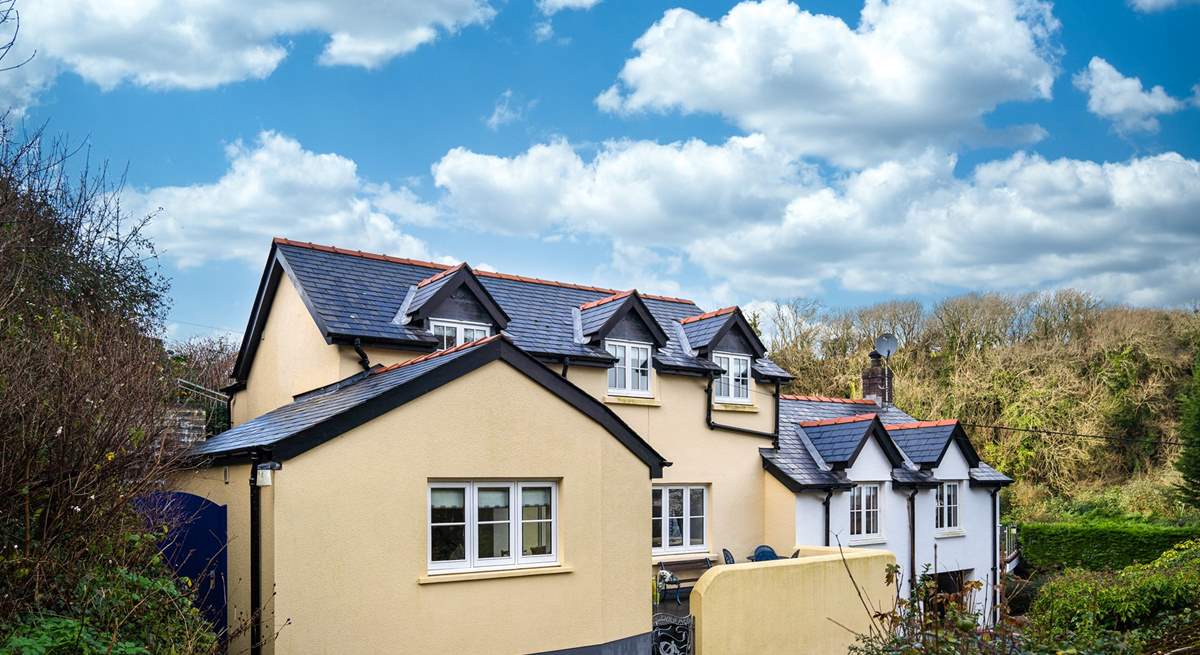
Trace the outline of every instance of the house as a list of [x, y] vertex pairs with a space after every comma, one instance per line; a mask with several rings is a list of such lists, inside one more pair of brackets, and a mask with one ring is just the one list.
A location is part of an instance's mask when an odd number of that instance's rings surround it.
[[[791, 376], [768, 358], [765, 347], [738, 307], [705, 312], [689, 300], [517, 276], [276, 239], [271, 247], [229, 389], [233, 427], [194, 449], [204, 463], [178, 487], [228, 509], [228, 615], [231, 626], [266, 608], [233, 651], [264, 635], [279, 635], [262, 652], [375, 652], [619, 653], [644, 651], [650, 628], [651, 580], [657, 566], [701, 571], [726, 549], [742, 561], [758, 544], [771, 543], [786, 554], [799, 545], [825, 543], [824, 534], [891, 550], [904, 563], [912, 542], [924, 562], [937, 489], [957, 489], [965, 517], [979, 521], [975, 489], [995, 503], [989, 489], [1008, 480], [979, 462], [959, 426], [937, 457], [928, 457], [940, 426], [918, 424], [884, 399], [861, 401], [798, 398], [780, 394]], [[963, 521], [960, 556], [939, 547], [939, 561], [982, 575], [994, 541], [994, 519], [981, 527]], [[903, 541], [904, 509], [911, 496], [916, 506], [916, 540]]]

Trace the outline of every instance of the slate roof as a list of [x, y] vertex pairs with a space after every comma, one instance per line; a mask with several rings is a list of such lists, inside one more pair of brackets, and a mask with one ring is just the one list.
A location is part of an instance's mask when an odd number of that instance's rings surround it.
[[846, 463], [856, 451], [876, 417], [874, 413], [817, 422], [801, 422], [798, 428], [815, 448], [826, 463], [831, 465]]
[[[452, 267], [446, 265], [353, 251], [280, 239], [273, 242], [279, 260], [297, 281], [303, 297], [327, 338], [410, 343], [422, 347], [435, 348], [436, 340], [423, 328], [392, 322], [411, 287]], [[581, 344], [576, 341], [573, 314], [580, 306], [622, 293], [616, 290], [476, 270], [474, 275], [511, 319], [505, 329], [517, 346], [538, 356], [609, 361], [613, 360], [600, 344]], [[677, 339], [675, 322], [702, 314], [701, 309], [689, 300], [644, 294], [640, 298], [668, 338], [668, 343], [656, 352], [655, 361], [668, 369], [698, 372], [720, 370], [711, 362], [684, 351]], [[783, 369], [763, 357], [755, 362], [754, 371], [761, 377], [790, 379]], [[242, 380], [249, 370], [249, 357], [240, 357], [236, 376]], [[417, 289], [418, 296], [437, 284], [436, 279]], [[611, 302], [596, 306], [599, 311], [612, 304], [611, 312], [623, 303]], [[247, 329], [247, 344], [253, 339], [253, 329]]]
[[622, 292], [580, 305], [582, 331], [583, 335], [591, 335], [598, 331], [611, 316], [618, 311], [632, 294], [631, 292]]
[[333, 417], [447, 364], [492, 341], [499, 339], [502, 335], [494, 335], [489, 338], [469, 343], [454, 349], [419, 358], [386, 368], [375, 369], [358, 381], [345, 386], [329, 385], [329, 391], [304, 394], [298, 400], [266, 413], [212, 437], [196, 447], [192, 452], [197, 455], [210, 455], [234, 452], [269, 446]]
[[690, 346], [694, 349], [701, 349], [707, 347], [713, 338], [725, 324], [737, 307], [728, 307], [689, 317], [682, 321]]
[[986, 463], [980, 462], [978, 467], [970, 469], [970, 477], [972, 482], [987, 486], [1002, 486], [1013, 483], [1013, 479], [999, 472]]
[[444, 286], [452, 280], [454, 273], [463, 268], [465, 264], [461, 264], [455, 267], [447, 269], [422, 280], [416, 285], [413, 297], [407, 309], [409, 313], [417, 311]]
[[[841, 472], [828, 470], [829, 466], [848, 450], [852, 453], [868, 423], [865, 418], [860, 421], [849, 421], [824, 428], [801, 427], [801, 423], [833, 419], [845, 419], [869, 413], [876, 413], [901, 451], [913, 462], [919, 464], [932, 452], [934, 443], [938, 444], [938, 452], [931, 454], [935, 461], [951, 432], [946, 430], [944, 439], [937, 441], [942, 431], [940, 424], [948, 424], [952, 428], [955, 421], [921, 422], [894, 406], [880, 407], [870, 400], [809, 396], [783, 395], [780, 404], [780, 430], [777, 448], [764, 448], [760, 450], [765, 466], [785, 475], [795, 488], [826, 488], [848, 485]], [[981, 461], [979, 466], [970, 470], [971, 481], [981, 485], [1002, 485], [1012, 483], [1011, 479]], [[935, 482], [931, 471], [916, 471], [900, 466], [893, 469], [892, 480], [900, 485], [931, 484]], [[803, 442], [807, 439], [815, 450], [821, 444], [817, 455], [824, 459], [827, 466], [823, 468]], [[921, 427], [907, 428], [906, 423]], [[839, 436], [845, 442], [837, 442]]]
[[898, 446], [906, 453], [913, 462], [924, 465], [935, 464], [940, 458], [953, 434], [958, 422], [950, 418], [949, 420], [910, 423], [911, 427], [902, 423], [885, 426]]

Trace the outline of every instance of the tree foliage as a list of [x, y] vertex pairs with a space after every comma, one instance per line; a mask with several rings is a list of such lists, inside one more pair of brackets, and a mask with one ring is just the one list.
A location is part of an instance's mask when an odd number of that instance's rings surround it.
[[1198, 347], [1192, 370], [1192, 378], [1190, 386], [1181, 398], [1181, 418], [1178, 432], [1183, 445], [1176, 467], [1182, 479], [1177, 487], [1182, 500], [1192, 506], [1200, 508], [1200, 347]]
[[[860, 375], [875, 337], [886, 331], [896, 335], [901, 347], [889, 360], [895, 376], [895, 403], [910, 413], [921, 418], [955, 417], [972, 426], [1004, 426], [1028, 431], [969, 426], [968, 430], [987, 461], [1019, 480], [1010, 496], [1021, 507], [1032, 507], [1045, 499], [1164, 471], [1179, 451], [1171, 442], [1179, 436], [1180, 412], [1176, 398], [1186, 383], [1200, 328], [1200, 316], [1191, 311], [1106, 305], [1086, 293], [1069, 289], [1037, 294], [970, 294], [949, 298], [929, 307], [915, 301], [893, 301], [850, 310], [829, 310], [812, 301], [794, 299], [768, 317], [771, 357], [797, 376], [789, 392], [833, 396], [860, 396]], [[1115, 439], [1089, 439], [1053, 432], [1107, 435]]]

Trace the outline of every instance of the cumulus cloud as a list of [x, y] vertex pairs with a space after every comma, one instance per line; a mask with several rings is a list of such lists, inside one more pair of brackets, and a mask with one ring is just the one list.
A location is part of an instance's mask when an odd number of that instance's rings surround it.
[[1185, 107], [1185, 103], [1168, 95], [1162, 86], [1155, 86], [1148, 91], [1144, 89], [1141, 80], [1136, 77], [1126, 77], [1105, 60], [1099, 57], [1092, 57], [1087, 67], [1074, 76], [1073, 82], [1076, 87], [1088, 94], [1088, 111], [1113, 122], [1117, 130], [1123, 133], [1142, 132], [1157, 132], [1160, 128], [1157, 116], [1177, 112]]
[[631, 276], [670, 289], [679, 254], [717, 283], [706, 295], [715, 299], [786, 297], [836, 287], [865, 292], [925, 293], [964, 288], [1010, 290], [1072, 285], [1140, 305], [1191, 301], [1200, 271], [1200, 163], [1172, 153], [1106, 164], [1070, 159], [1047, 160], [1025, 152], [978, 167], [965, 178], [955, 177], [955, 157], [936, 150], [826, 179], [761, 136], [733, 138], [723, 144], [608, 142], [588, 161], [564, 140], [541, 144], [513, 157], [495, 157], [456, 148], [434, 166], [435, 181], [445, 194], [440, 203], [450, 216], [503, 233], [584, 235], [609, 239], [614, 249], [608, 274], [619, 270], [618, 262], [635, 262]]
[[989, 134], [981, 118], [1003, 102], [1049, 99], [1057, 67], [1057, 52], [1052, 40], [1059, 27], [1048, 3], [1035, 0], [866, 0], [856, 29], [835, 17], [810, 13], [784, 0], [740, 3], [715, 22], [685, 9], [670, 9], [633, 44], [638, 54], [625, 62], [617, 83], [599, 95], [596, 104], [604, 110], [623, 113], [650, 111], [714, 112], [725, 116], [747, 131], [761, 132], [799, 153], [824, 157], [840, 165], [861, 166], [877, 161], [917, 154], [932, 144], [948, 149], [962, 143], [1036, 140], [1044, 133], [1035, 126], [1017, 126], [1002, 134]]
[[270, 131], [260, 133], [252, 145], [239, 141], [225, 148], [230, 167], [220, 179], [210, 184], [160, 187], [127, 192], [122, 203], [133, 214], [155, 214], [149, 229], [161, 254], [183, 269], [213, 261], [237, 259], [260, 265], [265, 245], [276, 235], [411, 257], [430, 259], [429, 249], [422, 241], [401, 231], [402, 222], [426, 223], [432, 221], [434, 209], [422, 203], [410, 189], [368, 184], [358, 174], [355, 162], [335, 153], [318, 154], [304, 149], [298, 141]]
[[231, 0], [214, 0], [198, 3], [163, 0], [105, 3], [76, 0], [43, 0], [21, 7], [21, 34], [13, 59], [36, 50], [38, 54], [31, 69], [5, 74], [0, 98], [19, 108], [25, 106], [62, 71], [69, 70], [106, 90], [125, 82], [156, 88], [204, 89], [242, 80], [268, 77], [287, 55], [286, 37], [315, 32], [328, 37], [320, 57], [320, 64], [374, 67], [436, 39], [438, 34], [489, 21], [495, 10], [484, 0], [403, 0], [365, 3], [342, 0], [268, 0], [250, 3]]
[[814, 169], [771, 145], [760, 135], [732, 138], [719, 146], [696, 140], [667, 144], [644, 141], [613, 141], [605, 143], [588, 162], [564, 139], [536, 145], [514, 158], [481, 154], [462, 148], [454, 148], [432, 167], [435, 184], [445, 191], [444, 206], [455, 218], [499, 232], [532, 235], [557, 231], [617, 234], [628, 240], [657, 239], [664, 230], [676, 235], [692, 234], [718, 221], [732, 227], [781, 211], [796, 190], [815, 177]]
[[516, 122], [523, 119], [526, 112], [536, 106], [537, 100], [532, 100], [527, 102], [518, 96], [514, 96], [514, 92], [510, 89], [506, 89], [496, 100], [491, 114], [484, 121], [489, 128], [494, 131], [505, 125]]

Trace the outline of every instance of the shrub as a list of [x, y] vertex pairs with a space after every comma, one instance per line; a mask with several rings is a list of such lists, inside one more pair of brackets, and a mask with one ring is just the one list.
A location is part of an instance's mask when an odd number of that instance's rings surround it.
[[1151, 563], [1133, 565], [1116, 572], [1073, 569], [1048, 582], [1040, 589], [1029, 614], [1035, 628], [1052, 639], [1060, 639], [1072, 635], [1085, 638], [1113, 631], [1124, 631], [1142, 627], [1169, 615], [1196, 608], [1200, 603], [1200, 540], [1193, 540], [1176, 545]]
[[1171, 526], [1124, 520], [1089, 519], [1076, 521], [1045, 523], [1027, 523], [1021, 525], [1021, 556], [1024, 561], [1035, 568], [1079, 567], [1091, 570], [1114, 570], [1139, 562], [1150, 562], [1173, 546], [1186, 540], [1200, 538], [1200, 526]]

